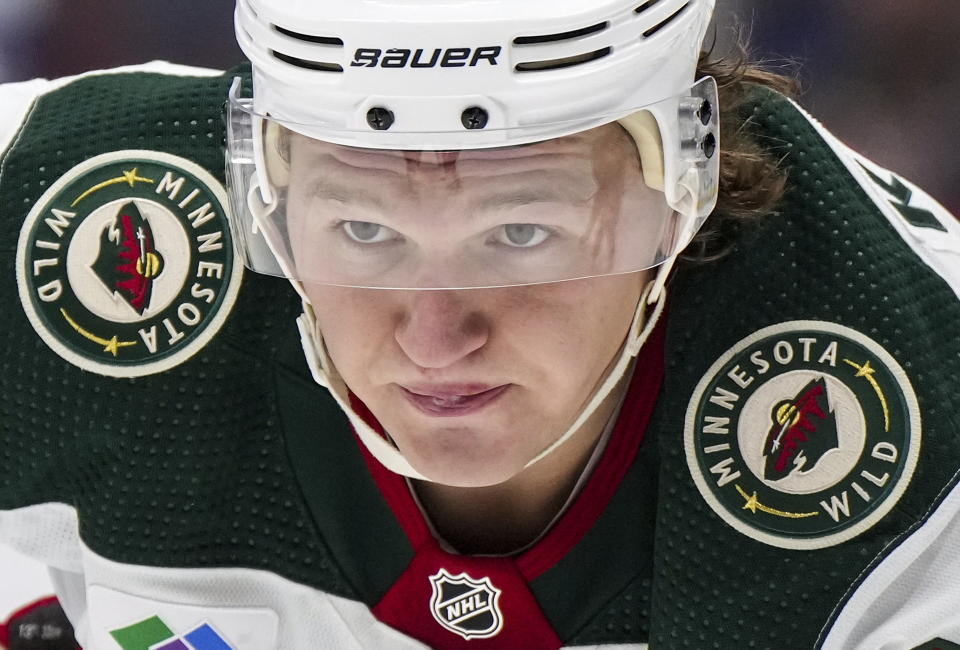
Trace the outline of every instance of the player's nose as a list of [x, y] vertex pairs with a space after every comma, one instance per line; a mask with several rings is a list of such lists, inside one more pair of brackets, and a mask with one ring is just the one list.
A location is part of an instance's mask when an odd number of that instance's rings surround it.
[[482, 347], [488, 341], [489, 329], [486, 319], [468, 298], [465, 291], [447, 290], [421, 290], [407, 292], [404, 313], [395, 330], [395, 339], [409, 359], [419, 367], [436, 369], [450, 366]]

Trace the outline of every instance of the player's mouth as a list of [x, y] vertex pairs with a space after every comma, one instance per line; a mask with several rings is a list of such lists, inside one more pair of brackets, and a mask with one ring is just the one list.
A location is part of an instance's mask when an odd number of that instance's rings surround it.
[[506, 384], [494, 387], [477, 384], [464, 384], [462, 385], [425, 386], [400, 386], [401, 392], [411, 405], [424, 414], [435, 417], [456, 417], [474, 413], [494, 402], [509, 388], [511, 384]]

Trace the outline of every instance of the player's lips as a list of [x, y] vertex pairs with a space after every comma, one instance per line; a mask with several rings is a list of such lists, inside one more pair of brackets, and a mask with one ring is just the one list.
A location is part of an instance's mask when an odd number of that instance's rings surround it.
[[511, 385], [490, 386], [485, 384], [469, 383], [465, 384], [421, 385], [399, 386], [404, 397], [416, 408], [424, 414], [437, 417], [456, 417], [474, 413], [499, 398]]

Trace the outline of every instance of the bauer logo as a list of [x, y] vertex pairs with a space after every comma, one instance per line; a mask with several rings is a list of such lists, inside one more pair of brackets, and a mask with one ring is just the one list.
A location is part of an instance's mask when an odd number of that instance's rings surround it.
[[383, 50], [375, 48], [358, 48], [350, 65], [354, 67], [411, 68], [431, 68], [476, 67], [480, 65], [496, 66], [502, 50], [499, 46], [455, 48], [413, 49], [394, 48]]
[[795, 321], [768, 327], [741, 341], [719, 359], [699, 383], [688, 408], [685, 429], [686, 456], [693, 479], [708, 504], [725, 521], [745, 535], [770, 545], [794, 549], [814, 549], [835, 545], [859, 535], [874, 525], [895, 505], [911, 479], [920, 449], [920, 416], [915, 394], [902, 368], [881, 346], [858, 332], [829, 322]]
[[79, 367], [108, 376], [133, 377], [164, 371], [188, 359], [212, 338], [225, 319], [236, 297], [243, 269], [235, 258], [226, 215], [226, 199], [224, 189], [210, 174], [192, 162], [163, 153], [147, 151], [126, 151], [100, 155], [77, 166], [56, 182], [30, 211], [20, 235], [17, 269], [21, 302], [35, 330], [56, 353]]
[[431, 611], [437, 622], [446, 629], [461, 636], [466, 640], [491, 638], [499, 634], [503, 626], [503, 620], [499, 605], [500, 592], [487, 577], [477, 580], [464, 573], [453, 576], [443, 568], [437, 573], [429, 578], [432, 586]]

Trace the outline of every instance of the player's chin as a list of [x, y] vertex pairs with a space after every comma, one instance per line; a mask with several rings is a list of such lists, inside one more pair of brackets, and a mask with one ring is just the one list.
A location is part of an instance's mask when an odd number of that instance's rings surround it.
[[521, 448], [518, 440], [512, 439], [511, 432], [494, 432], [461, 427], [448, 427], [407, 439], [400, 443], [401, 451], [414, 468], [430, 481], [455, 487], [473, 488], [497, 485], [513, 478], [523, 471], [531, 455], [530, 451]]

